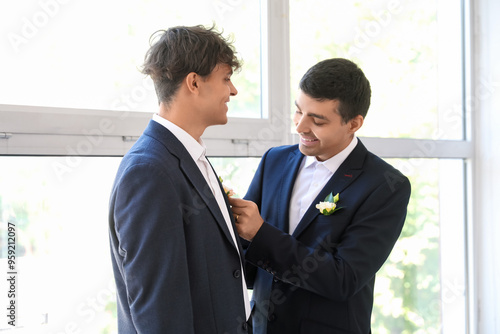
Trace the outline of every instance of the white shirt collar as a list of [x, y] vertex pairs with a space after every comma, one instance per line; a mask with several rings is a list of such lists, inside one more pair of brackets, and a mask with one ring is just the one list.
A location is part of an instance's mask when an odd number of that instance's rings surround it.
[[321, 164], [334, 173], [338, 168], [355, 148], [358, 142], [357, 136], [354, 136], [352, 140], [348, 146], [343, 150], [329, 159], [325, 161], [318, 161], [315, 156], [306, 156], [303, 168], [308, 168], [316, 165], [317, 164]]
[[206, 147], [202, 140], [198, 141], [195, 139], [188, 133], [177, 125], [155, 113], [152, 119], [166, 128], [173, 133], [176, 138], [182, 143], [194, 161], [204, 157], [206, 152]]

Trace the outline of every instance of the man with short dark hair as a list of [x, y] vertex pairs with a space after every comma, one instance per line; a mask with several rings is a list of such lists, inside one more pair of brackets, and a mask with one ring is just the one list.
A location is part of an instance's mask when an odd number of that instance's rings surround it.
[[159, 112], [155, 114], [142, 135], [121, 162], [111, 194], [109, 220], [112, 261], [117, 289], [118, 311], [118, 330], [120, 334], [137, 333], [151, 334], [162, 333], [188, 334], [193, 333], [247, 333], [250, 310], [242, 263], [243, 255], [227, 200], [217, 176], [205, 156], [205, 148], [201, 137], [207, 126], [227, 123], [227, 102], [238, 93], [231, 80], [231, 75], [240, 65], [231, 44], [213, 29], [196, 26], [192, 27], [174, 27], [162, 32], [145, 57], [143, 72], [153, 79], [159, 102]]
[[239, 235], [246, 240], [247, 281], [254, 290], [253, 327], [255, 334], [294, 334], [305, 333], [324, 334], [371, 333], [370, 326], [375, 275], [387, 258], [400, 234], [405, 220], [410, 193], [410, 182], [400, 172], [367, 150], [355, 134], [363, 124], [370, 102], [371, 91], [369, 82], [357, 65], [347, 59], [335, 58], [322, 61], [311, 68], [302, 78], [296, 100], [295, 125], [300, 138], [300, 144], [273, 148], [265, 153], [244, 200], [235, 198], [230, 199]]

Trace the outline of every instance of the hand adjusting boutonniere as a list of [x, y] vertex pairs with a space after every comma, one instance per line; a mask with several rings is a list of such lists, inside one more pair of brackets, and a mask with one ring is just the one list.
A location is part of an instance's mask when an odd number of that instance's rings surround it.
[[342, 209], [342, 207], [337, 207], [337, 204], [336, 204], [339, 200], [339, 193], [337, 193], [334, 197], [331, 192], [325, 199], [325, 200], [316, 205], [316, 208], [319, 209], [320, 213], [324, 215], [330, 215], [334, 213], [336, 211]]
[[223, 187], [224, 191], [228, 197], [231, 197], [235, 195], [235, 193], [232, 188], [229, 188], [224, 185], [223, 180], [221, 176], [219, 176], [219, 180]]

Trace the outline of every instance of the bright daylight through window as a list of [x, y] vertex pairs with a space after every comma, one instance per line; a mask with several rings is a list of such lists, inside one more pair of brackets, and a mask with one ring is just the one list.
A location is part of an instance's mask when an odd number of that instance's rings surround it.
[[[110, 263], [107, 218], [110, 189], [121, 157], [133, 143], [158, 105], [152, 82], [139, 72], [153, 32], [177, 25], [214, 25], [233, 40], [244, 68], [231, 77], [239, 93], [229, 102], [229, 125], [206, 130], [208, 153], [215, 170], [240, 197], [244, 196], [263, 153], [271, 146], [297, 142], [295, 128], [289, 124], [300, 78], [309, 67], [325, 58], [344, 57], [357, 62], [371, 83], [372, 99], [366, 120], [358, 135], [367, 148], [387, 160], [411, 180], [412, 190], [405, 227], [388, 260], [377, 274], [372, 322], [373, 333], [465, 334], [470, 325], [467, 244], [467, 202], [471, 154], [466, 149], [453, 152], [441, 148], [452, 142], [458, 146], [470, 139], [466, 67], [466, 13], [463, 1], [411, 0], [344, 1], [340, 0], [298, 0], [94, 1], [30, 0], [0, 4], [0, 19], [2, 59], [0, 66], [0, 117], [10, 122], [0, 122], [0, 268], [8, 267], [8, 223], [15, 224], [18, 271], [19, 328], [12, 330], [5, 321], [0, 322], [0, 330], [9, 333], [116, 333], [115, 287]], [[1, 306], [7, 303], [2, 287]]]
[[[364, 137], [411, 138], [438, 140], [449, 139], [464, 140], [462, 95], [462, 37], [458, 33], [463, 25], [460, 2], [422, 1], [352, 1], [290, 0], [290, 34], [291, 98], [293, 102], [300, 77], [313, 64], [323, 59], [333, 57], [346, 57], [357, 62], [371, 82], [372, 100], [365, 122], [358, 135]], [[465, 266], [465, 213], [456, 209], [457, 203], [464, 203], [465, 170], [463, 159], [420, 159], [433, 151], [436, 144], [431, 142], [412, 152], [407, 152], [408, 159], [387, 160], [412, 180], [412, 195], [403, 232], [390, 257], [377, 276], [374, 307], [372, 319], [372, 330], [376, 333], [441, 333], [444, 325], [453, 333], [466, 333]], [[304, 17], [314, 17], [315, 24], [310, 24]], [[387, 139], [384, 146], [397, 146]]]
[[239, 57], [243, 58], [245, 65], [245, 75], [235, 74], [233, 80], [240, 91], [238, 98], [231, 103], [231, 116], [260, 118], [260, 6], [258, 1], [90, 1], [83, 2], [52, 0], [38, 1], [31, 0], [2, 5], [0, 16], [1, 25], [6, 32], [0, 42], [3, 53], [0, 71], [5, 79], [0, 84], [1, 97], [0, 104], [10, 104], [89, 109], [155, 112], [157, 105], [156, 96], [152, 82], [140, 73], [139, 69], [142, 64], [150, 37], [155, 31], [177, 25], [215, 25], [224, 35], [234, 38]]

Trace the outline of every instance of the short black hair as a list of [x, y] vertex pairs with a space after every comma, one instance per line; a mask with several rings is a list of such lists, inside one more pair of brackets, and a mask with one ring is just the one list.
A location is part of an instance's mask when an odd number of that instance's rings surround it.
[[341, 58], [333, 58], [324, 60], [311, 67], [304, 75], [299, 84], [299, 88], [306, 94], [311, 97], [320, 101], [329, 100], [340, 100], [338, 113], [339, 112], [344, 124], [358, 115], [365, 117], [370, 105], [371, 91], [370, 84], [363, 72], [355, 63], [347, 59]]

